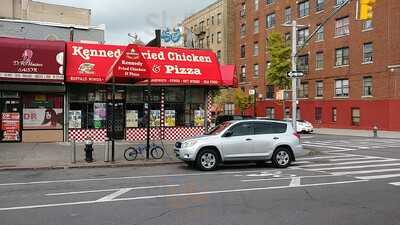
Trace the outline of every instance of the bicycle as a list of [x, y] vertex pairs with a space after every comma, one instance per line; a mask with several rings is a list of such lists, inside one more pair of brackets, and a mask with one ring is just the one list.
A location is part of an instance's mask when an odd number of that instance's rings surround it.
[[[127, 148], [124, 152], [124, 156], [127, 161], [132, 161], [136, 159], [138, 154], [144, 155], [143, 154], [143, 152], [146, 152], [146, 145], [144, 144], [143, 144], [136, 146]], [[153, 159], [161, 159], [164, 155], [164, 149], [160, 146], [153, 143], [150, 146], [150, 154]]]

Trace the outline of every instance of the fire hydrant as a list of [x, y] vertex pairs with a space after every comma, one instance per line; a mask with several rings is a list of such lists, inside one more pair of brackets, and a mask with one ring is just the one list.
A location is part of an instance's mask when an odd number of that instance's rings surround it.
[[92, 154], [94, 149], [93, 148], [93, 142], [89, 137], [87, 140], [86, 138], [85, 145], [85, 149], [84, 147], [85, 155], [85, 161], [89, 163], [92, 162], [93, 162], [93, 154]]
[[373, 137], [376, 138], [378, 137], [378, 127], [375, 125], [373, 128]]

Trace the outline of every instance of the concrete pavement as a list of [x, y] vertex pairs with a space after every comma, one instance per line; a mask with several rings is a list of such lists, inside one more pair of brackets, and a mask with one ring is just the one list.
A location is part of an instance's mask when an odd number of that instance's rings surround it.
[[[364, 130], [344, 129], [340, 129], [320, 128], [315, 128], [314, 130], [315, 134], [334, 135], [348, 136], [365, 137], [373, 137], [373, 131], [371, 130]], [[383, 138], [396, 138], [400, 139], [400, 132], [388, 131], [379, 131], [378, 129], [378, 137]]]

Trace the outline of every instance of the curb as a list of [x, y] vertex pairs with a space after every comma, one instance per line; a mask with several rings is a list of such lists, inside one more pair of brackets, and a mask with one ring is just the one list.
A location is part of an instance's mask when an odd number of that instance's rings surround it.
[[114, 168], [135, 167], [150, 167], [154, 166], [167, 165], [181, 164], [184, 162], [177, 161], [173, 161], [171, 162], [144, 162], [132, 164], [118, 164], [114, 163], [99, 165], [89, 165], [91, 164], [85, 165], [67, 165], [53, 166], [23, 167], [6, 167], [0, 168], [0, 171], [16, 171], [37, 170], [52, 170], [73, 169], [80, 169], [101, 168]]

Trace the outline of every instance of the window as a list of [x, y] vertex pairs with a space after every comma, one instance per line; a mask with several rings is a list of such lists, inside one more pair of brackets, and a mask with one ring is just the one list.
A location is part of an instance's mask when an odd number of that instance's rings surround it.
[[371, 42], [367, 43], [364, 43], [363, 46], [363, 63], [372, 63], [373, 61], [373, 43]]
[[258, 56], [259, 54], [259, 46], [258, 42], [254, 42], [253, 49], [253, 54], [254, 56]]
[[240, 123], [233, 126], [233, 127], [228, 130], [231, 132], [232, 132], [232, 137], [235, 136], [240, 136], [253, 135], [254, 131], [253, 126], [251, 126], [251, 123]]
[[340, 80], [336, 80], [335, 83], [335, 96], [340, 97], [345, 97], [349, 96], [349, 80], [347, 79], [342, 79]]
[[373, 29], [373, 23], [371, 19], [369, 20], [367, 20], [363, 21], [363, 31], [365, 31]]
[[349, 0], [336, 0], [336, 6], [337, 6], [341, 5], [345, 2]]
[[246, 24], [242, 23], [244, 24], [241, 24], [240, 34], [242, 38], [243, 37], [246, 35]]
[[202, 48], [200, 49], [204, 48], [204, 39], [200, 39], [199, 42], [199, 48]]
[[317, 52], [316, 55], [316, 70], [320, 70], [324, 68], [324, 56], [323, 52]]
[[297, 31], [298, 35], [297, 45], [299, 46], [304, 45], [306, 40], [308, 39], [309, 35], [309, 29], [307, 28], [303, 28], [305, 29], [301, 29]]
[[206, 25], [209, 26], [210, 24], [210, 19], [208, 17], [207, 19], [206, 22], [207, 20]]
[[254, 64], [253, 67], [253, 78], [258, 78], [259, 74], [259, 65], [258, 64]]
[[214, 25], [215, 23], [214, 16], [212, 16], [211, 19], [211, 24]]
[[244, 65], [241, 66], [240, 77], [240, 82], [245, 82], [246, 80], [246, 66]]
[[221, 32], [217, 32], [217, 43], [221, 43], [222, 41], [222, 33]]
[[222, 22], [222, 15], [223, 14], [219, 13], [217, 15], [217, 25], [220, 25]]
[[309, 2], [308, 0], [306, 1], [300, 2], [298, 6], [298, 14], [300, 18], [303, 17], [308, 16], [309, 14]]
[[255, 122], [253, 123], [254, 127], [254, 133], [255, 135], [268, 134], [274, 134], [285, 133], [287, 128], [287, 124], [282, 123], [268, 122]]
[[355, 126], [359, 126], [360, 124], [360, 109], [358, 108], [354, 108], [350, 109], [352, 110], [352, 125]]
[[350, 34], [349, 25], [349, 17], [344, 17], [336, 20], [335, 27], [335, 36], [342, 36]]
[[[321, 26], [320, 29], [317, 31], [316, 35], [316, 39], [317, 43], [319, 41], [323, 41], [324, 39], [324, 26]], [[320, 25], [321, 24], [317, 24], [317, 27], [319, 27]]]
[[292, 33], [288, 32], [284, 34], [284, 39], [285, 45], [286, 47], [291, 46], [291, 34]]
[[254, 9], [256, 12], [259, 8], [259, 0], [254, 0]]
[[259, 21], [260, 20], [256, 19], [254, 21], [254, 33], [259, 33]]
[[322, 107], [316, 107], [315, 110], [315, 120], [317, 123], [321, 123], [322, 119]]
[[214, 41], [214, 34], [211, 34], [211, 42], [213, 45]]
[[275, 119], [275, 108], [267, 108], [266, 111], [266, 117], [269, 119]]
[[349, 48], [347, 47], [342, 48], [336, 49], [335, 60], [335, 66], [340, 66], [349, 65]]
[[316, 81], [316, 97], [323, 97], [323, 81]]
[[332, 122], [337, 122], [337, 109], [336, 108], [332, 108]]
[[245, 58], [246, 54], [244, 53], [246, 52], [245, 49], [245, 45], [241, 45], [240, 50], [240, 56], [241, 58]]
[[290, 23], [292, 21], [291, 16], [291, 7], [287, 7], [286, 9], [285, 7], [284, 16], [284, 22], [286, 23]]
[[275, 15], [276, 17], [275, 13], [273, 13], [266, 16], [266, 26], [267, 28], [271, 28], [275, 26], [276, 22], [276, 18]]
[[364, 77], [363, 80], [363, 96], [372, 96], [373, 94], [373, 82], [372, 77]]
[[324, 8], [325, 0], [316, 0], [316, 11], [318, 12], [324, 10]]
[[222, 51], [221, 50], [217, 50], [217, 57], [219, 62], [221, 62], [222, 58]]
[[290, 118], [291, 112], [290, 113], [290, 108], [286, 107], [285, 110], [284, 120], [285, 119], [286, 119]]
[[309, 67], [308, 59], [308, 55], [301, 55], [303, 56], [298, 56], [297, 66], [297, 70], [302, 72], [307, 73], [309, 68], [308, 65]]
[[274, 3], [274, 0], [266, 0], [266, 4], [268, 5]]
[[266, 88], [266, 98], [269, 99], [274, 99], [274, 86], [272, 85], [267, 85]]
[[227, 115], [234, 115], [234, 108], [235, 110], [234, 104], [230, 103], [231, 104], [225, 104], [224, 107], [224, 114]]
[[308, 82], [305, 82], [301, 83], [297, 91], [298, 91], [298, 97], [301, 98], [308, 98]]
[[240, 15], [242, 18], [245, 17], [246, 13], [246, 4], [244, 3], [242, 3], [240, 13]]

